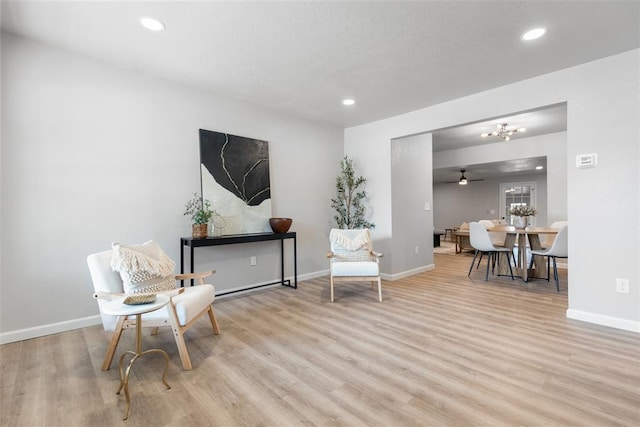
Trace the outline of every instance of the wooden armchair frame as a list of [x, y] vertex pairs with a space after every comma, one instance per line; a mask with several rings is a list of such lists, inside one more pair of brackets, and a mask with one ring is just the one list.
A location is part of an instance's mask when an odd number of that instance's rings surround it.
[[[143, 319], [142, 327], [147, 328], [153, 328], [152, 335], [157, 334], [159, 327], [171, 327], [173, 331], [174, 336], [184, 370], [191, 370], [192, 366], [184, 338], [184, 333], [192, 327], [196, 321], [207, 313], [215, 335], [220, 335], [220, 329], [213, 308], [211, 304], [194, 316], [184, 326], [180, 324], [173, 297], [184, 293], [186, 288], [179, 288], [162, 293], [171, 297], [170, 301], [166, 308], [168, 315], [166, 318], [157, 318]], [[103, 371], [110, 369], [115, 352], [121, 336], [124, 330], [136, 327], [136, 321], [135, 316], [131, 317], [125, 316], [119, 316], [101, 368]], [[179, 280], [195, 279], [197, 285], [204, 285], [204, 278], [215, 274], [215, 269], [203, 272], [176, 275], [174, 279]], [[124, 296], [124, 293], [115, 293], [95, 292], [93, 295], [95, 299], [100, 299], [111, 300]]]

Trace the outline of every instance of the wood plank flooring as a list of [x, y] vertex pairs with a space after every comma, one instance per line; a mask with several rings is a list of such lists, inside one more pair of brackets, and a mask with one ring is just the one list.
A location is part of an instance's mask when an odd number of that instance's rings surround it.
[[[567, 294], [566, 273], [561, 275], [561, 293], [555, 293], [555, 284], [540, 280], [528, 283], [494, 276], [486, 283], [482, 267], [467, 278], [469, 256], [436, 255], [436, 270], [392, 282], [383, 282], [383, 302], [378, 304], [375, 290], [365, 283], [337, 283], [335, 304], [329, 302], [328, 277], [299, 283], [299, 289], [278, 288], [216, 301], [214, 306], [223, 333], [215, 337], [205, 318], [185, 335], [194, 369], [183, 372], [170, 329], [164, 329], [156, 336], [144, 335], [143, 349], [158, 347], [168, 351], [171, 361], [168, 378], [172, 388], [167, 391], [161, 383], [162, 357], [137, 360], [129, 382], [132, 400], [129, 420], [121, 421], [125, 398], [115, 394], [119, 381], [116, 366], [106, 373], [99, 370], [110, 336], [98, 326], [0, 346], [0, 425], [5, 426], [252, 426], [571, 426], [640, 426], [640, 335], [566, 319]], [[134, 330], [125, 331], [116, 355], [134, 347]]]

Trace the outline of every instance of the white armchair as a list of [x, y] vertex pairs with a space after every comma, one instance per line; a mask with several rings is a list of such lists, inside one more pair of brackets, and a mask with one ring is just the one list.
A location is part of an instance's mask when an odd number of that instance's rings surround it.
[[[183, 335], [203, 315], [208, 314], [214, 334], [218, 335], [220, 331], [213, 309], [212, 304], [215, 298], [215, 288], [209, 284], [204, 284], [204, 277], [212, 275], [215, 271], [174, 276], [176, 280], [197, 279], [199, 285], [160, 292], [171, 297], [170, 303], [161, 309], [142, 315], [142, 328], [154, 328], [152, 333], [156, 333], [158, 327], [172, 327], [184, 370], [190, 370], [192, 366]], [[119, 273], [112, 269], [111, 264], [113, 250], [88, 255], [87, 261], [95, 291], [94, 296], [97, 300], [99, 305], [104, 329], [108, 331], [114, 331], [102, 365], [102, 371], [110, 368], [115, 351], [124, 329], [135, 328], [135, 316], [114, 316], [103, 313], [103, 307], [108, 301], [125, 295], [124, 284]]]
[[330, 245], [331, 251], [326, 255], [330, 260], [330, 282], [331, 302], [334, 302], [334, 282], [343, 281], [367, 281], [377, 285], [378, 291], [378, 301], [382, 302], [380, 271], [379, 268], [379, 260], [384, 254], [373, 251], [371, 242], [370, 231], [367, 229], [332, 229], [330, 233]]

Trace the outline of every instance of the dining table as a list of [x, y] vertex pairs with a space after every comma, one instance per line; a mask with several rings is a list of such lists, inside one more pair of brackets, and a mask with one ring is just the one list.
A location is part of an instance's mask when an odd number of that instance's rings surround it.
[[[559, 230], [554, 228], [537, 227], [523, 229], [507, 230], [500, 229], [495, 231], [502, 233], [506, 233], [503, 246], [511, 249], [518, 248], [515, 268], [513, 274], [519, 276], [526, 282], [531, 277], [547, 278], [547, 274], [545, 257], [537, 255], [533, 256], [533, 267], [531, 273], [528, 272], [527, 251], [527, 246], [531, 250], [538, 250], [543, 249], [540, 239], [540, 235], [553, 235], [557, 234]], [[459, 230], [455, 232], [456, 238], [456, 253], [462, 250], [463, 241], [469, 239], [469, 230]], [[498, 272], [499, 275], [510, 275], [508, 263], [510, 260], [505, 260], [499, 263]], [[519, 250], [519, 248], [525, 248], [525, 250]], [[487, 230], [491, 232], [492, 228]]]
[[[513, 249], [517, 243], [518, 251], [516, 270], [514, 273], [521, 277], [526, 282], [530, 277], [547, 278], [547, 267], [545, 261], [545, 257], [537, 255], [533, 255], [533, 267], [530, 274], [528, 270], [527, 253], [527, 246], [532, 250], [539, 250], [543, 249], [540, 239], [540, 235], [553, 235], [557, 234], [559, 230], [554, 228], [536, 227], [531, 228], [517, 229], [514, 231], [506, 231], [506, 234], [504, 246]], [[499, 274], [509, 274], [508, 267], [502, 263], [499, 269]], [[519, 249], [524, 247], [524, 251]]]

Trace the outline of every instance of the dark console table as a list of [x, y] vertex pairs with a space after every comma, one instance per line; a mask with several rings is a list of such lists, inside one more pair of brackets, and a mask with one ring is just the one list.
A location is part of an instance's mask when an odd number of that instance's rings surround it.
[[[281, 280], [238, 290], [221, 293], [217, 295], [223, 295], [271, 285], [279, 283], [283, 286], [291, 287], [297, 290], [297, 239], [296, 232], [289, 232], [285, 233], [259, 233], [235, 235], [230, 235], [201, 238], [182, 237], [180, 249], [180, 272], [184, 274], [184, 246], [190, 247], [190, 272], [194, 273], [194, 248], [201, 247], [225, 245], [243, 243], [248, 243], [268, 241], [280, 241], [281, 262]], [[294, 274], [294, 284], [292, 285], [289, 279], [285, 280], [284, 259], [284, 240], [293, 238]], [[181, 281], [181, 286], [184, 286], [184, 281]], [[191, 283], [192, 287], [194, 283], [192, 279]]]

